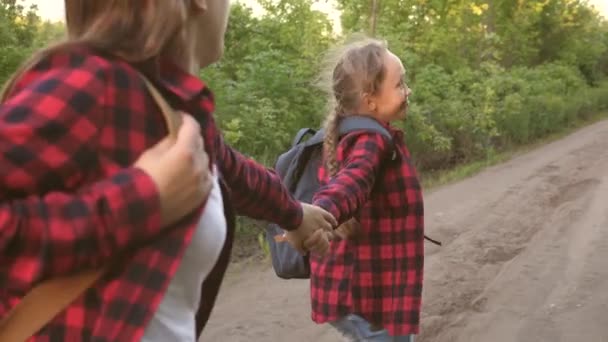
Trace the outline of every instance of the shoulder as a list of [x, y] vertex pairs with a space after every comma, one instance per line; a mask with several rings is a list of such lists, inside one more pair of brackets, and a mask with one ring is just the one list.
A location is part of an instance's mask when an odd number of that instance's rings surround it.
[[358, 155], [367, 155], [371, 154], [378, 155], [382, 155], [391, 149], [392, 144], [389, 138], [378, 132], [375, 132], [363, 130], [358, 130], [345, 135], [340, 140], [338, 147], [338, 152], [349, 156]]
[[88, 95], [98, 99], [106, 87], [113, 86], [120, 88], [127, 85], [137, 74], [129, 64], [96, 52], [91, 49], [80, 46], [63, 46], [42, 54], [38, 61], [30, 67], [16, 80], [9, 97], [16, 95], [25, 90], [46, 94], [52, 93], [59, 98], [69, 97], [75, 94]]

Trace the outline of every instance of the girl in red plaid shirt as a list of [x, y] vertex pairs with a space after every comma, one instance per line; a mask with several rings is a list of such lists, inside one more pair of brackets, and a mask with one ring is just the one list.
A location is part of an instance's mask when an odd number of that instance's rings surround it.
[[[318, 323], [330, 323], [346, 336], [356, 341], [413, 341], [414, 335], [418, 333], [422, 290], [424, 241], [423, 205], [421, 188], [401, 131], [391, 126], [391, 122], [405, 118], [411, 92], [404, 82], [405, 70], [399, 58], [382, 43], [372, 39], [347, 45], [340, 55], [331, 75], [333, 109], [326, 119], [325, 163], [318, 173], [322, 186], [312, 202], [332, 213], [342, 225], [337, 229], [341, 238], [331, 242], [329, 256], [311, 256], [311, 287], [312, 319]], [[382, 134], [360, 131], [338, 137], [337, 130], [341, 119], [350, 115], [366, 115], [378, 121], [392, 134], [392, 140], [385, 138]]]

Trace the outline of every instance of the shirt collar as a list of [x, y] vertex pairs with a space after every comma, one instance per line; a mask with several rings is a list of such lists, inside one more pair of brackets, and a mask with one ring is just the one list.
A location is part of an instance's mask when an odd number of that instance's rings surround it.
[[203, 81], [197, 77], [185, 71], [169, 61], [163, 61], [160, 65], [157, 80], [162, 87], [176, 96], [181, 100], [185, 102], [190, 102], [201, 96], [212, 97], [211, 91]]
[[199, 78], [184, 70], [168, 59], [162, 59], [156, 62], [151, 60], [141, 63], [134, 66], [141, 71], [163, 90], [176, 97], [181, 102], [187, 103], [203, 101], [214, 104], [214, 99], [213, 94], [206, 84]]

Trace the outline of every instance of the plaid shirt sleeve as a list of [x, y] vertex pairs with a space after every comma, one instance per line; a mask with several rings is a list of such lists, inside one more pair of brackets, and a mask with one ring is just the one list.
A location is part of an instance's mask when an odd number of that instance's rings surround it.
[[76, 66], [49, 67], [45, 70], [32, 70], [24, 77], [14, 93], [0, 107], [0, 225], [0, 259], [11, 260], [11, 271], [3, 274], [0, 282], [31, 283], [45, 277], [66, 274], [86, 267], [97, 266], [135, 240], [152, 236], [160, 231], [160, 204], [156, 187], [148, 175], [135, 168], [127, 168], [106, 179], [81, 189], [77, 187], [87, 176], [87, 169], [96, 163], [97, 155], [96, 144], [99, 127], [104, 124], [104, 94], [108, 86], [103, 73], [94, 64], [75, 60]]
[[352, 217], [355, 213], [367, 200], [371, 192], [382, 161], [390, 149], [387, 141], [381, 134], [365, 132], [354, 132], [342, 138], [338, 146], [339, 154], [344, 155], [339, 172], [325, 185], [320, 188], [313, 198], [313, 203], [329, 212], [341, 223]]
[[300, 205], [283, 185], [277, 174], [236, 151], [226, 144], [222, 137], [218, 135], [217, 147], [219, 152], [219, 159], [222, 164], [222, 174], [232, 192], [232, 201], [237, 213], [256, 219], [263, 220], [275, 223], [287, 230], [297, 229], [302, 221], [302, 209]]

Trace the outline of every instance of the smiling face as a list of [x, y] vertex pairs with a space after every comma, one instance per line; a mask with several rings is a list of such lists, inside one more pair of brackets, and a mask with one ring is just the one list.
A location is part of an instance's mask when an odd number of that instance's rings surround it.
[[332, 80], [332, 93], [336, 106], [336, 115], [340, 116], [355, 115], [364, 115], [372, 117], [379, 121], [387, 123], [405, 118], [408, 107], [408, 98], [411, 94], [411, 90], [405, 83], [405, 69], [400, 59], [385, 46], [384, 42], [373, 40], [367, 40], [360, 43], [355, 43], [345, 47], [333, 69]]
[[364, 94], [364, 104], [367, 108], [367, 111], [378, 120], [384, 122], [389, 122], [405, 118], [408, 107], [408, 97], [411, 95], [411, 91], [405, 83], [405, 69], [400, 59], [394, 54], [387, 50], [383, 57], [384, 73], [383, 79], [374, 93], [370, 94]]

